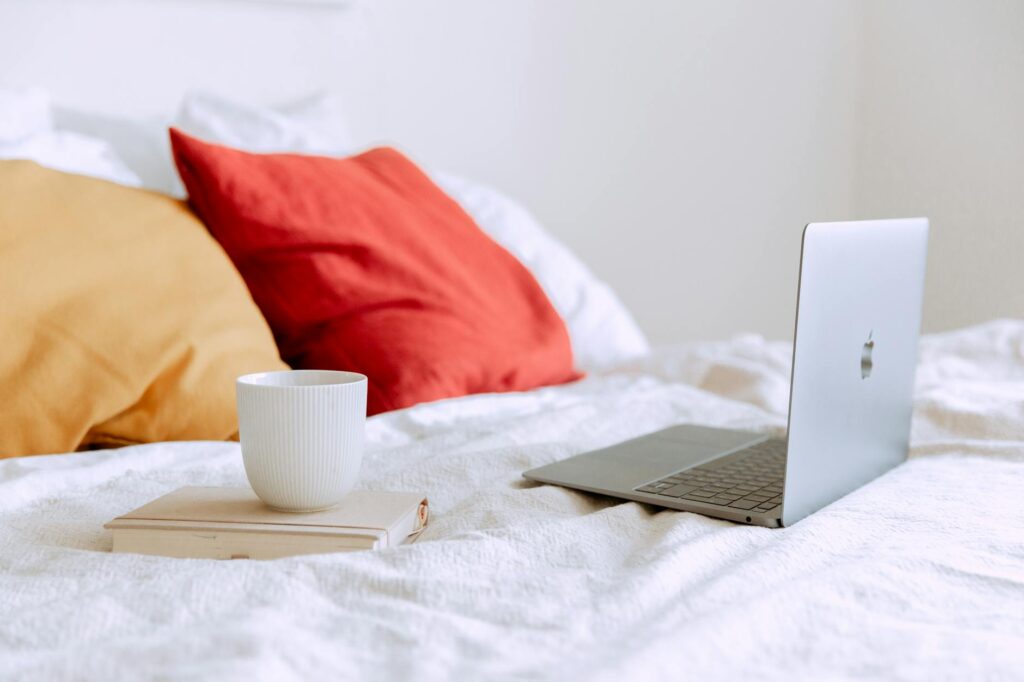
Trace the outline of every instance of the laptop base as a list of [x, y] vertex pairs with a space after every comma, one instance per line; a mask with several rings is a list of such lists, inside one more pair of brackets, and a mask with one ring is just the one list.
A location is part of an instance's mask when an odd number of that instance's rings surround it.
[[[687, 511], [740, 523], [770, 527], [781, 527], [782, 491], [778, 483], [783, 478], [785, 442], [754, 433], [691, 425], [680, 425], [637, 438], [600, 450], [586, 453], [525, 472], [524, 477], [530, 480], [678, 510]], [[699, 493], [718, 493], [701, 500]], [[778, 455], [779, 443], [782, 447], [781, 470]], [[778, 497], [768, 509], [766, 504]], [[771, 454], [767, 460], [764, 455], [767, 450]]]

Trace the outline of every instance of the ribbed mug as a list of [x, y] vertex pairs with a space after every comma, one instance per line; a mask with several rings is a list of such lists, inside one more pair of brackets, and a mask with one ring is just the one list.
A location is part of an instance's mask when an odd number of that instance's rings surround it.
[[353, 372], [318, 370], [293, 370], [251, 374], [239, 377], [236, 382], [236, 391], [241, 447], [246, 474], [256, 494], [268, 505], [281, 511], [306, 512], [327, 509], [337, 504], [356, 484], [362, 461], [366, 412], [367, 376]]

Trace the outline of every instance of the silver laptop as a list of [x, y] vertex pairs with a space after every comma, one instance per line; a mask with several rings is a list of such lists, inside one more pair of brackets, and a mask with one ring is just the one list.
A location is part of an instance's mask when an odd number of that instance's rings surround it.
[[788, 526], [868, 482], [907, 458], [929, 226], [926, 218], [902, 219], [808, 224], [803, 235], [787, 437], [782, 439], [746, 432], [695, 425], [680, 425], [525, 472], [526, 479], [697, 513], [743, 523], [773, 527]]

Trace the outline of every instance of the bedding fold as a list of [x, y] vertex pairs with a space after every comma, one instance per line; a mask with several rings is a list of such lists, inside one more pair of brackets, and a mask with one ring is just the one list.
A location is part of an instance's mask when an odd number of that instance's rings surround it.
[[1024, 321], [1003, 320], [922, 339], [910, 461], [788, 529], [768, 530], [528, 483], [521, 471], [682, 421], [782, 433], [790, 347], [753, 336], [668, 349], [573, 384], [519, 393], [478, 395], [415, 406], [369, 419], [362, 489], [425, 490], [430, 496], [433, 520], [417, 544], [380, 552], [302, 557], [266, 562], [223, 562], [109, 554], [110, 538], [101, 523], [181, 485], [245, 485], [237, 443], [161, 443], [118, 450], [0, 461], [0, 677], [12, 678], [377, 679], [528, 678], [614, 679], [671, 676], [699, 679], [1014, 679], [1024, 664], [1024, 520], [1018, 512], [1024, 473]]

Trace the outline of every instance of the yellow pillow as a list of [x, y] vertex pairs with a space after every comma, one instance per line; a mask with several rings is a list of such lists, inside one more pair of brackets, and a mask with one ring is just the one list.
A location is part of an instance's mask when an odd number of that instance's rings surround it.
[[246, 372], [285, 369], [267, 325], [229, 259], [185, 204], [162, 195], [46, 169], [28, 161], [1, 161], [0, 166], [0, 457], [69, 451], [75, 448], [166, 440], [231, 438], [237, 430], [233, 379]]

